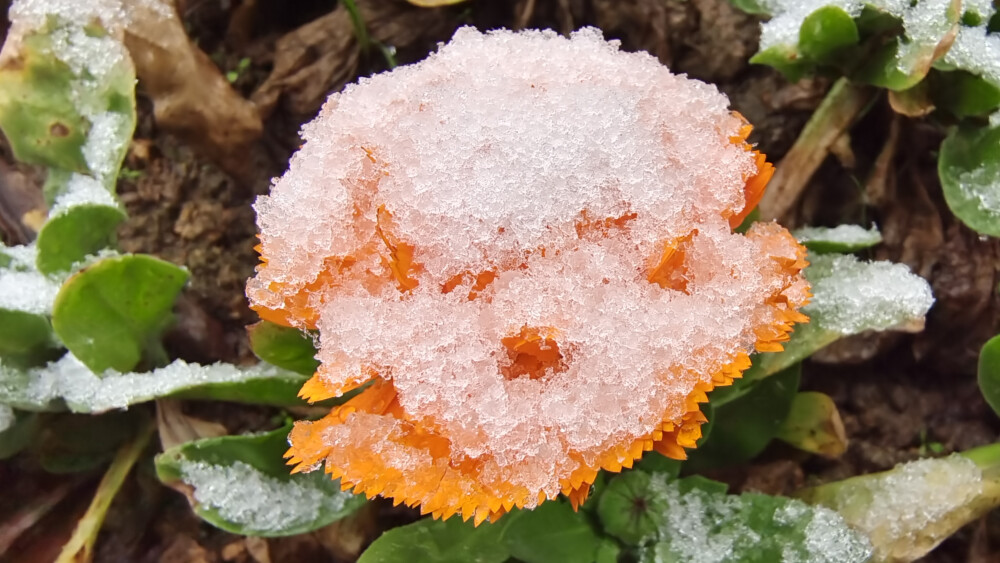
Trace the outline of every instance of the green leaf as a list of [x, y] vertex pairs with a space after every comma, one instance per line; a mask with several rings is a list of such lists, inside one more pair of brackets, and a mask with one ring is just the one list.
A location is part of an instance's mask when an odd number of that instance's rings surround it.
[[32, 449], [44, 469], [52, 473], [71, 473], [87, 471], [98, 467], [111, 459], [120, 445], [133, 436], [142, 419], [149, 416], [143, 412], [135, 410], [112, 412], [96, 416], [71, 414], [66, 413], [43, 415], [37, 440]]
[[846, 48], [856, 45], [859, 40], [859, 33], [857, 27], [849, 14], [837, 6], [829, 5], [818, 9], [805, 18], [799, 30], [799, 51], [805, 56], [817, 61], [827, 63], [835, 59]]
[[949, 72], [933, 70], [928, 77], [932, 101], [938, 108], [948, 111], [959, 118], [988, 115], [1000, 107], [1000, 87], [979, 76], [963, 70], [956, 70]]
[[51, 325], [47, 317], [42, 315], [19, 311], [0, 309], [0, 357], [6, 363], [28, 367], [52, 358], [52, 354], [58, 347]]
[[156, 470], [161, 481], [186, 493], [196, 513], [210, 524], [235, 534], [272, 537], [307, 533], [350, 515], [365, 502], [364, 497], [341, 491], [338, 480], [332, 480], [321, 471], [292, 475], [283, 459], [289, 426], [265, 434], [202, 439], [171, 448], [155, 458]]
[[286, 327], [266, 321], [261, 321], [247, 328], [252, 350], [258, 358], [271, 364], [305, 375], [315, 374], [320, 362], [315, 357], [317, 352], [313, 339], [306, 333], [296, 328]]
[[575, 512], [568, 503], [561, 501], [547, 501], [532, 510], [521, 510], [507, 525], [502, 534], [503, 541], [512, 556], [517, 559], [526, 563], [573, 563], [595, 561], [601, 538], [587, 520], [584, 512]]
[[702, 478], [697, 483], [687, 479], [672, 481], [664, 476], [652, 475], [647, 490], [648, 499], [664, 507], [659, 516], [655, 532], [646, 537], [639, 552], [642, 562], [665, 561], [676, 562], [704, 560], [710, 553], [713, 561], [729, 563], [770, 563], [776, 561], [802, 561], [848, 563], [861, 563], [868, 560], [871, 553], [870, 545], [862, 536], [850, 530], [839, 516], [830, 510], [810, 507], [797, 500], [751, 493], [738, 496], [725, 494], [725, 487]]
[[730, 0], [730, 3], [735, 7], [749, 14], [767, 16], [765, 15], [770, 15], [767, 9], [766, 10], [758, 0]]
[[684, 470], [695, 472], [711, 468], [727, 466], [748, 461], [760, 453], [775, 436], [788, 414], [793, 400], [798, 390], [801, 366], [797, 364], [773, 376], [755, 382], [740, 396], [722, 404], [715, 404], [715, 420], [710, 439], [690, 453], [690, 457], [684, 464]]
[[68, 208], [48, 219], [39, 233], [36, 243], [38, 249], [37, 266], [40, 272], [52, 274], [69, 271], [73, 265], [98, 252], [115, 244], [117, 227], [127, 216], [116, 206], [99, 204], [80, 204]]
[[425, 518], [411, 524], [386, 531], [372, 543], [359, 559], [359, 563], [501, 563], [509, 559], [510, 555], [506, 547], [501, 541], [501, 535], [511, 520], [519, 516], [521, 512], [514, 512], [504, 516], [496, 523], [485, 522], [476, 527], [470, 522], [463, 522], [458, 516], [442, 521]]
[[1000, 237], [1000, 127], [985, 127], [961, 126], [951, 131], [941, 146], [938, 162], [938, 170], [946, 202], [956, 216], [969, 227], [982, 234]]
[[83, 172], [88, 170], [86, 161], [81, 150], [91, 123], [75, 109], [72, 98], [74, 92], [72, 84], [76, 78], [70, 67], [53, 55], [51, 38], [46, 32], [28, 34], [23, 38], [19, 56], [8, 58], [0, 69], [0, 126], [11, 144], [15, 157], [21, 161]]
[[996, 413], [1000, 416], [1000, 336], [995, 336], [984, 345], [980, 353], [978, 365], [978, 381], [980, 389], [986, 401]]
[[802, 450], [830, 458], [837, 458], [847, 450], [847, 436], [838, 410], [833, 400], [828, 395], [817, 392], [800, 392], [794, 398], [788, 415], [778, 431], [777, 438]]
[[876, 226], [866, 229], [858, 225], [843, 224], [833, 228], [825, 227], [807, 227], [796, 230], [793, 234], [799, 242], [817, 254], [832, 253], [853, 253], [876, 245], [882, 242], [881, 234]]
[[906, 73], [901, 65], [901, 40], [897, 38], [877, 49], [868, 57], [864, 61], [851, 78], [855, 81], [897, 91], [906, 90], [914, 86], [923, 79], [929, 68]]
[[6, 460], [23, 450], [34, 440], [38, 425], [39, 416], [35, 413], [31, 413], [16, 411], [6, 405], [0, 404], [0, 454], [0, 460]]
[[767, 65], [776, 69], [790, 82], [797, 82], [807, 74], [813, 72], [814, 64], [802, 56], [794, 46], [778, 45], [759, 52], [750, 58], [749, 63]]
[[99, 374], [109, 369], [121, 372], [131, 371], [144, 359], [156, 359], [162, 350], [159, 340], [172, 318], [171, 311], [175, 298], [188, 278], [188, 273], [181, 268], [149, 256], [128, 255], [103, 259], [69, 278], [60, 290], [53, 307], [53, 326], [56, 333], [69, 350], [92, 371]]

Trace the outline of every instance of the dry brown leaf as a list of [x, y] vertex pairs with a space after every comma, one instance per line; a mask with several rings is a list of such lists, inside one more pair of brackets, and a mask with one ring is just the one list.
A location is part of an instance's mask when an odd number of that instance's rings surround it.
[[130, 18], [124, 40], [134, 62], [142, 90], [153, 99], [154, 116], [158, 126], [180, 138], [231, 174], [241, 178], [244, 174], [247, 151], [262, 134], [262, 122], [254, 104], [237, 94], [215, 64], [189, 39], [175, 9], [159, 9], [147, 2], [129, 0]]
[[162, 448], [166, 450], [172, 447], [198, 439], [223, 436], [227, 434], [226, 428], [221, 424], [190, 417], [183, 413], [180, 406], [181, 402], [177, 400], [161, 399], [156, 401], [157, 427]]
[[[331, 92], [338, 90], [354, 77], [360, 61], [361, 52], [349, 14], [342, 4], [333, 12], [306, 24], [282, 37], [276, 44], [273, 69], [266, 81], [254, 92], [252, 99], [257, 105], [262, 116], [270, 116], [280, 102], [290, 114], [300, 116], [313, 116]], [[443, 17], [439, 10], [417, 8], [401, 0], [358, 0], [356, 3], [372, 40], [397, 48], [403, 48], [419, 42], [434, 42], [448, 38], [455, 27], [452, 18]]]

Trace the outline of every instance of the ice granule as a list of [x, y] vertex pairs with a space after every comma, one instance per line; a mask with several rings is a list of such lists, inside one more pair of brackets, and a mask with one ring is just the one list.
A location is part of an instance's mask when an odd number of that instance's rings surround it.
[[193, 461], [182, 457], [180, 471], [183, 481], [194, 488], [193, 496], [197, 502], [206, 508], [215, 509], [222, 518], [243, 528], [249, 534], [274, 532], [306, 525], [318, 519], [322, 511], [335, 512], [341, 510], [351, 494], [338, 492], [331, 494], [329, 487], [321, 487], [327, 483], [302, 476], [279, 479], [266, 474], [242, 461], [235, 461], [229, 465], [215, 465], [202, 461]]
[[79, 22], [81, 26], [97, 21], [107, 30], [120, 30], [126, 21], [126, 14], [121, 0], [16, 0], [10, 7], [8, 17], [12, 24], [12, 30], [20, 34], [27, 30], [37, 29], [44, 26], [49, 16], [56, 16], [68, 22]]
[[66, 191], [56, 198], [49, 213], [50, 217], [55, 217], [65, 212], [72, 207], [86, 204], [118, 207], [118, 204], [108, 188], [97, 179], [83, 174], [73, 173], [66, 186]]
[[834, 497], [823, 503], [837, 510], [851, 527], [868, 535], [875, 547], [878, 560], [912, 560], [934, 547], [967, 520], [963, 515], [973, 513], [976, 509], [973, 501], [983, 493], [983, 471], [971, 460], [956, 454], [946, 458], [919, 460], [900, 465], [882, 474], [858, 477], [839, 484]]
[[850, 255], [829, 254], [810, 257], [811, 265], [804, 271], [813, 286], [813, 300], [803, 311], [822, 320], [823, 327], [848, 336], [866, 330], [918, 330], [922, 328], [924, 317], [934, 301], [929, 284], [922, 278], [912, 273], [907, 266], [884, 261], [874, 262], [863, 262]]
[[0, 433], [2, 433], [11, 427], [14, 423], [16, 419], [16, 415], [13, 409], [9, 406], [5, 404], [0, 404]]
[[103, 112], [91, 117], [91, 127], [82, 151], [90, 171], [103, 183], [110, 184], [109, 180], [113, 181], [112, 175], [117, 171], [118, 161], [125, 144], [129, 141], [130, 122], [126, 116], [117, 112]]
[[876, 244], [882, 241], [881, 233], [875, 225], [868, 229], [859, 225], [847, 224], [842, 224], [832, 228], [822, 227], [806, 227], [793, 231], [793, 236], [802, 243], [818, 240], [852, 245], [857, 244]]
[[959, 188], [966, 199], [978, 202], [979, 208], [982, 212], [991, 216], [996, 220], [1000, 220], [1000, 166], [996, 165], [991, 166], [986, 162], [982, 166], [963, 173], [958, 177]]

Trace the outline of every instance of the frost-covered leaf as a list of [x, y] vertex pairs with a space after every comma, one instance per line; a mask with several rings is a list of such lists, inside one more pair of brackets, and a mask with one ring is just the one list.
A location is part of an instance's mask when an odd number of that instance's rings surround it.
[[72, 276], [64, 283], [53, 305], [53, 328], [65, 346], [82, 362], [98, 374], [110, 369], [125, 373], [136, 367], [141, 360], [157, 356], [160, 352], [160, 336], [171, 321], [174, 299], [188, 278], [186, 270], [144, 254], [104, 258]]
[[839, 413], [833, 400], [827, 395], [817, 392], [800, 392], [794, 398], [788, 415], [778, 431], [777, 438], [802, 450], [831, 458], [840, 457], [847, 449], [847, 436]]
[[866, 539], [850, 530], [834, 511], [809, 506], [797, 500], [760, 494], [727, 495], [724, 485], [698, 477], [675, 480], [663, 474], [634, 475], [641, 472], [632, 471], [617, 477], [609, 484], [608, 493], [628, 483], [630, 503], [619, 503], [614, 510], [609, 505], [601, 513], [601, 520], [608, 532], [621, 529], [619, 525], [634, 518], [636, 500], [641, 500], [645, 518], [642, 524], [627, 535], [626, 543], [639, 546], [639, 561], [695, 561], [709, 563], [736, 562], [744, 563], [784, 561], [808, 561], [812, 563], [861, 563], [867, 560], [871, 551]]
[[110, 371], [97, 375], [70, 353], [58, 360], [40, 368], [23, 369], [0, 362], [0, 403], [8, 403], [27, 410], [52, 410], [64, 402], [72, 411], [84, 413], [102, 412], [165, 397], [223, 400], [255, 404], [298, 405], [304, 403], [295, 396], [306, 378], [298, 374], [263, 363], [250, 367], [243, 367], [222, 363], [204, 366], [177, 360], [165, 367], [144, 373], [121, 373]]
[[513, 514], [502, 517], [497, 523], [484, 522], [475, 528], [471, 522], [464, 522], [457, 516], [444, 521], [425, 518], [411, 524], [386, 531], [369, 546], [359, 559], [358, 563], [501, 563], [510, 559], [510, 554], [501, 541], [501, 536]]
[[980, 389], [987, 402], [998, 415], [1000, 415], [1000, 336], [995, 336], [984, 345], [980, 353], [978, 365], [978, 381]]
[[[117, 226], [127, 217], [110, 195], [90, 177], [73, 175], [84, 183], [90, 184], [91, 195], [86, 195], [75, 189], [57, 200], [48, 219], [44, 224], [36, 241], [38, 251], [37, 264], [38, 270], [46, 274], [56, 274], [66, 272], [90, 255], [115, 245]], [[78, 197], [82, 198], [70, 204], [66, 199]]]
[[16, 153], [18, 158], [60, 169], [90, 175], [111, 191], [135, 123], [134, 95], [135, 75], [131, 60], [122, 44], [114, 7], [95, 3], [22, 1], [15, 3], [10, 12], [11, 27], [0, 58], [0, 124], [14, 144], [24, 144]]
[[1000, 237], [1000, 126], [986, 127], [963, 126], [954, 129], [942, 143], [938, 163], [938, 171], [946, 201], [953, 212], [964, 224], [983, 234]]
[[996, 18], [997, 10], [988, 4], [980, 4], [977, 8], [984, 12], [978, 25], [973, 26], [965, 25], [959, 27], [957, 35], [948, 52], [943, 55], [941, 62], [949, 68], [961, 69], [979, 77], [996, 87], [1000, 87], [1000, 35], [989, 28], [989, 21]]
[[[907, 3], [890, 0], [873, 0], [866, 2], [856, 0], [816, 1], [784, 0], [767, 0], [761, 3], [773, 17], [761, 26], [760, 52], [752, 61], [772, 65], [788, 75], [790, 66], [794, 74], [808, 68], [808, 62], [836, 64], [859, 62], [861, 66], [851, 72], [853, 79], [895, 90], [905, 90], [918, 83], [945, 51], [957, 32], [958, 4], [957, 0], [921, 0]], [[884, 41], [880, 44], [871, 44], [874, 51], [862, 57], [830, 56], [852, 46], [855, 38], [863, 41]]]
[[683, 467], [687, 470], [694, 471], [737, 464], [751, 459], [762, 451], [775, 436], [788, 414], [793, 400], [798, 390], [801, 370], [797, 364], [771, 377], [749, 382], [735, 395], [713, 393], [709, 398], [714, 408], [714, 419], [711, 434], [707, 440], [689, 453], [689, 458]]
[[884, 261], [864, 262], [851, 255], [828, 254], [810, 256], [810, 265], [803, 272], [812, 285], [813, 300], [802, 311], [810, 317], [810, 323], [797, 325], [783, 352], [763, 354], [754, 357], [752, 366], [744, 375], [744, 379], [752, 380], [771, 375], [806, 358], [816, 351], [841, 338], [869, 331], [884, 331], [889, 330], [917, 332], [923, 329], [925, 315], [934, 301], [929, 284], [922, 278], [914, 274], [904, 265]]
[[45, 316], [51, 313], [53, 302], [59, 290], [60, 284], [56, 278], [45, 276], [36, 269], [37, 248], [33, 245], [25, 246], [6, 247], [0, 246], [1, 251], [6, 263], [0, 266], [0, 309], [16, 311]]
[[859, 225], [843, 224], [833, 228], [825, 227], [807, 227], [796, 230], [793, 234], [797, 240], [813, 252], [820, 253], [849, 253], [854, 252], [877, 245], [882, 241], [881, 234], [875, 224], [867, 230]]
[[305, 375], [314, 375], [320, 363], [316, 358], [316, 349], [312, 338], [306, 333], [298, 329], [279, 325], [266, 321], [261, 321], [247, 328], [252, 350], [258, 358], [268, 363]]
[[855, 477], [805, 490], [796, 495], [809, 503], [822, 505], [836, 510], [852, 528], [868, 535], [875, 550], [876, 561], [912, 561], [921, 557], [962, 526], [1000, 504], [1000, 486], [995, 477], [987, 477], [983, 469], [970, 459], [956, 454], [947, 458], [920, 460], [900, 465], [891, 471]]
[[266, 434], [202, 439], [169, 449], [155, 458], [157, 473], [161, 481], [186, 493], [199, 516], [217, 527], [238, 534], [271, 537], [306, 533], [348, 516], [365, 502], [365, 498], [340, 490], [339, 482], [320, 471], [292, 475], [283, 460], [289, 428], [284, 427]]

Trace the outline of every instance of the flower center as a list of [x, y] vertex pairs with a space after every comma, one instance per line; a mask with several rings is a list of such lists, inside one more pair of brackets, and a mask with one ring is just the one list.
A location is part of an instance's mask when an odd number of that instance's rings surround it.
[[566, 369], [558, 343], [555, 339], [557, 330], [547, 327], [540, 328], [523, 326], [518, 334], [502, 338], [501, 342], [506, 349], [510, 364], [501, 367], [501, 372], [506, 380], [511, 380], [522, 377], [527, 377], [531, 379], [538, 379], [550, 373], [558, 373]]

